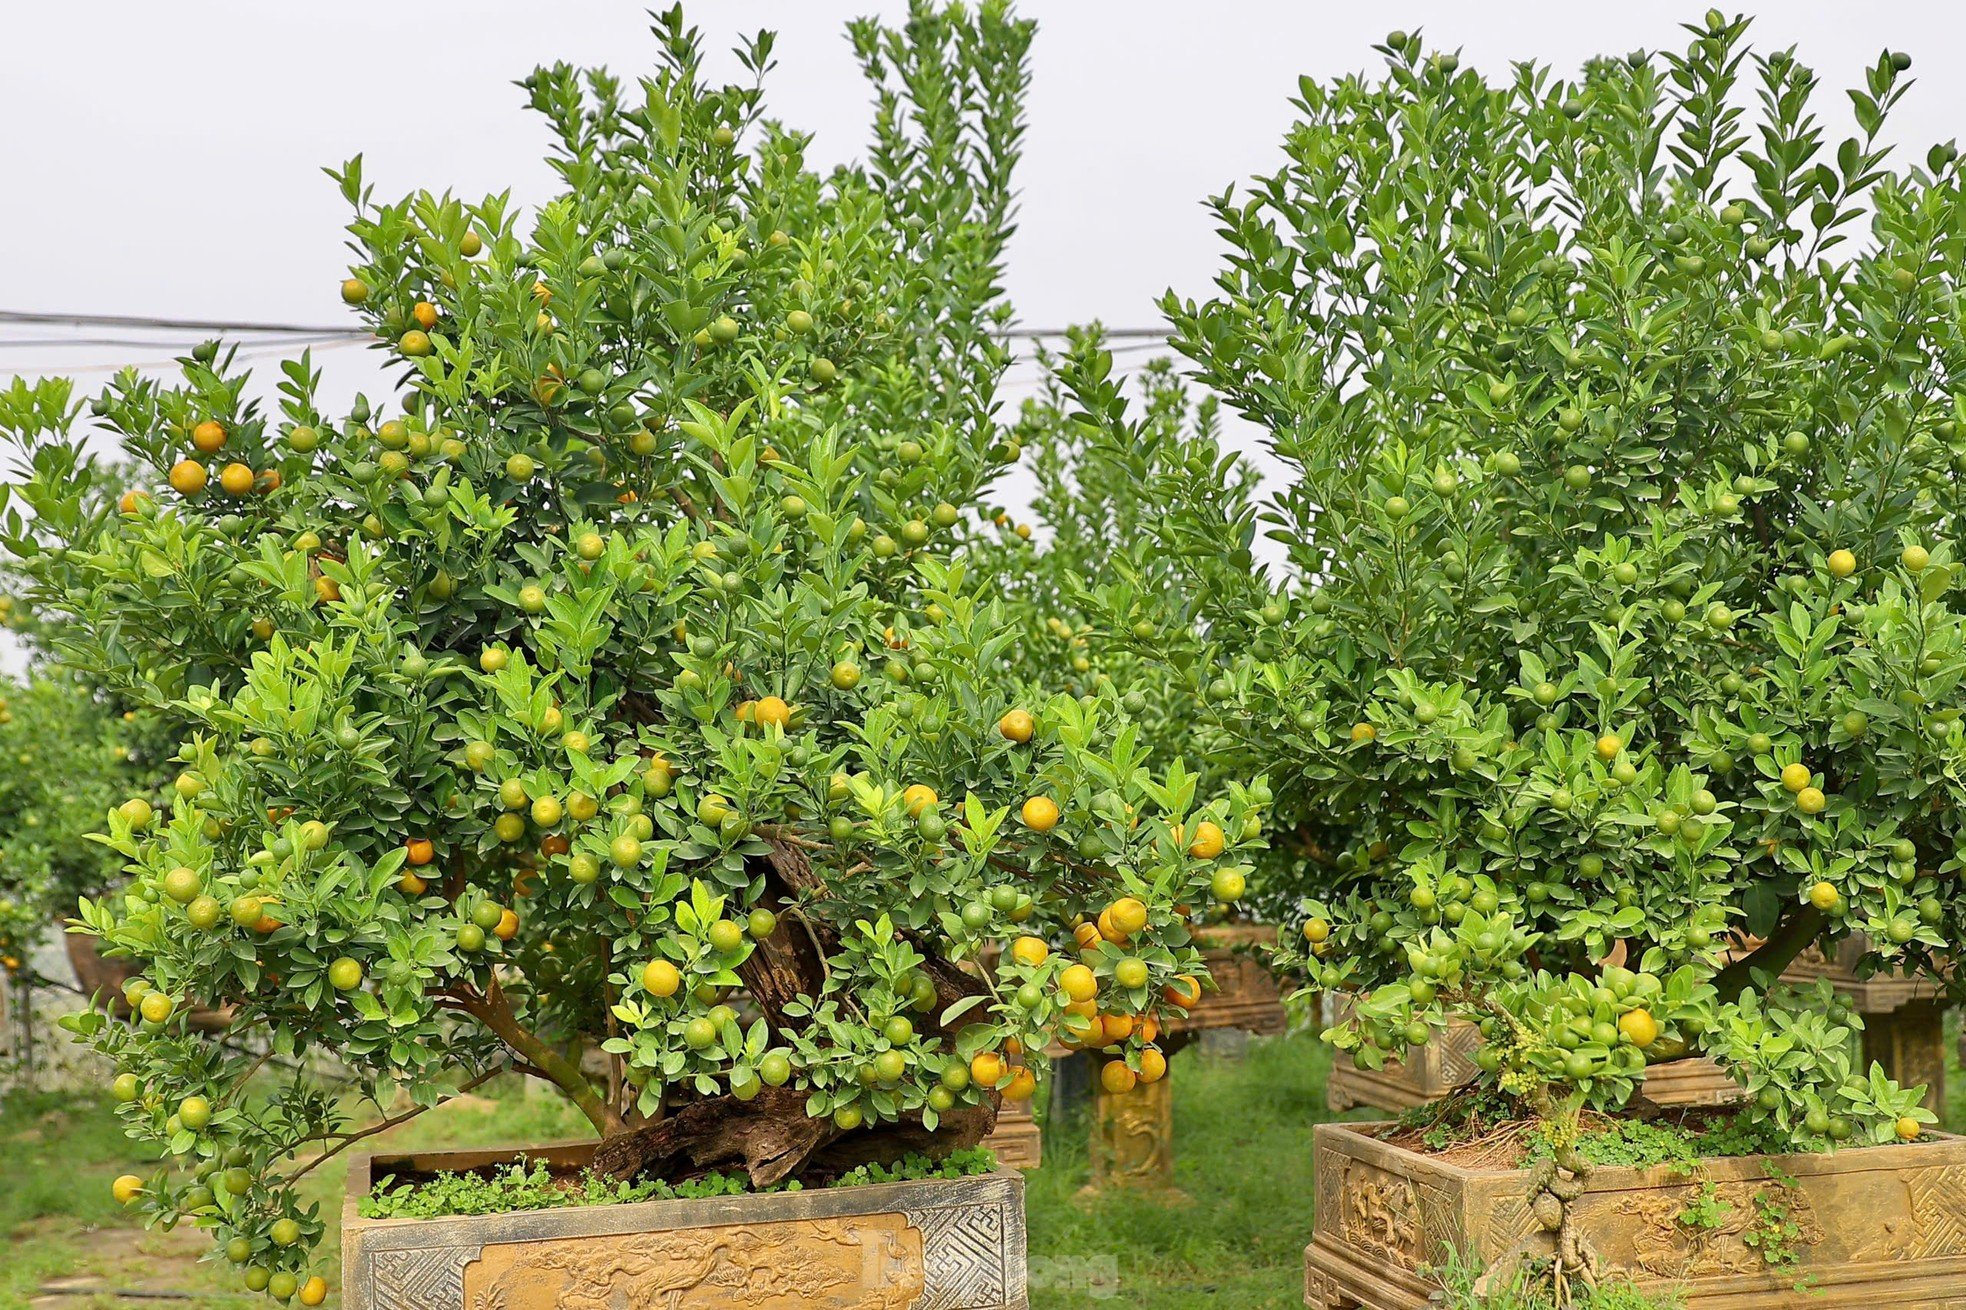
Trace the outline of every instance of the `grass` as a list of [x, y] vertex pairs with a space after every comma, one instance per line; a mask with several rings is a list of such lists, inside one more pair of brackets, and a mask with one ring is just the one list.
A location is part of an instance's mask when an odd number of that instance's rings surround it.
[[1966, 1077], [1960, 1063], [1962, 1020], [1961, 1011], [1953, 1010], [1947, 1014], [1943, 1047], [1947, 1063], [1946, 1103], [1940, 1107], [1940, 1127], [1956, 1133], [1966, 1133]]
[[[1175, 1181], [1185, 1204], [1130, 1194], [1080, 1197], [1088, 1176], [1083, 1111], [1047, 1125], [1045, 1167], [1027, 1176], [1033, 1310], [1103, 1310], [1116, 1304], [1146, 1310], [1194, 1310], [1232, 1305], [1239, 1310], [1283, 1310], [1301, 1305], [1302, 1252], [1313, 1222], [1311, 1129], [1331, 1117], [1323, 1103], [1331, 1055], [1310, 1035], [1253, 1041], [1241, 1058], [1214, 1057], [1193, 1048], [1175, 1058]], [[49, 1310], [106, 1310], [144, 1303], [106, 1295], [115, 1288], [191, 1292], [191, 1299], [162, 1302], [190, 1310], [239, 1310], [271, 1304], [240, 1289], [230, 1266], [198, 1263], [209, 1245], [199, 1232], [145, 1233], [109, 1199], [109, 1181], [120, 1172], [146, 1172], [102, 1099], [19, 1093], [0, 1104], [0, 1310], [23, 1310], [53, 1279], [90, 1278], [101, 1292], [46, 1299]], [[465, 1097], [377, 1139], [393, 1150], [480, 1146], [579, 1137], [582, 1121], [554, 1097], [497, 1085], [495, 1095]], [[308, 1178], [307, 1188], [329, 1224], [327, 1252], [336, 1243], [344, 1173], [337, 1160]], [[1966, 1078], [1952, 1069], [1947, 1126], [1966, 1126]]]
[[[1436, 1272], [1443, 1286], [1434, 1299], [1440, 1310], [1558, 1310], [1548, 1291], [1529, 1285], [1521, 1275], [1505, 1285], [1479, 1293], [1475, 1290], [1483, 1270], [1452, 1252]], [[1683, 1301], [1675, 1295], [1651, 1296], [1639, 1292], [1628, 1284], [1609, 1283], [1597, 1289], [1579, 1289], [1569, 1310], [1684, 1310]]]
[[[111, 1200], [108, 1185], [121, 1172], [148, 1173], [148, 1164], [123, 1135], [105, 1097], [38, 1093], [0, 1098], [0, 1298], [0, 1310], [24, 1310], [54, 1280], [84, 1279], [91, 1290], [46, 1301], [60, 1310], [123, 1310], [142, 1301], [114, 1297], [115, 1290], [165, 1290], [193, 1293], [191, 1300], [152, 1301], [193, 1310], [232, 1310], [273, 1305], [265, 1296], [245, 1293], [229, 1264], [202, 1262], [212, 1245], [200, 1231], [146, 1232]], [[464, 1097], [374, 1140], [396, 1150], [480, 1146], [578, 1137], [585, 1121], [556, 1097], [518, 1093], [517, 1080], [500, 1095]], [[337, 1286], [336, 1252], [346, 1164], [337, 1158], [310, 1175], [303, 1187], [329, 1225], [322, 1272]]]
[[1312, 1035], [1252, 1042], [1240, 1059], [1212, 1058], [1192, 1048], [1174, 1058], [1171, 1075], [1175, 1089], [1175, 1186], [1189, 1200], [1169, 1206], [1124, 1193], [1081, 1200], [1079, 1193], [1088, 1180], [1083, 1116], [1047, 1125], [1045, 1167], [1029, 1175], [1027, 1196], [1033, 1310], [1068, 1310], [1116, 1304], [1174, 1310], [1230, 1305], [1246, 1310], [1302, 1306], [1303, 1252], [1313, 1217], [1311, 1130], [1331, 1117], [1323, 1098], [1332, 1053]]
[[[1083, 1110], [1048, 1125], [1045, 1167], [1029, 1175], [1028, 1204], [1034, 1310], [1121, 1305], [1175, 1309], [1228, 1304], [1251, 1310], [1301, 1305], [1301, 1253], [1312, 1223], [1311, 1127], [1327, 1117], [1322, 1092], [1331, 1054], [1309, 1035], [1253, 1042], [1242, 1059], [1211, 1058], [1194, 1049], [1175, 1057], [1176, 1184], [1191, 1201], [1173, 1206], [1127, 1195], [1080, 1199], [1087, 1175]], [[230, 1266], [197, 1263], [209, 1246], [200, 1232], [145, 1233], [108, 1198], [109, 1181], [120, 1172], [146, 1171], [100, 1098], [22, 1094], [0, 1103], [0, 1157], [8, 1183], [0, 1193], [0, 1310], [18, 1310], [53, 1279], [94, 1276], [105, 1289], [167, 1289], [194, 1293], [185, 1310], [266, 1305], [265, 1298], [241, 1292]], [[505, 1096], [463, 1098], [380, 1138], [392, 1149], [474, 1146], [580, 1136], [581, 1121], [555, 1098], [507, 1089]], [[336, 1241], [344, 1173], [336, 1160], [306, 1183]], [[59, 1310], [100, 1310], [132, 1304], [106, 1295], [62, 1296]]]

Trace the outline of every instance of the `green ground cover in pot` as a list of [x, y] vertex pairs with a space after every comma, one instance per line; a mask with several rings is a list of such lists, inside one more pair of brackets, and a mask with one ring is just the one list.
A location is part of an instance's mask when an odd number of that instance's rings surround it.
[[[661, 1179], [618, 1180], [586, 1173], [570, 1176], [554, 1173], [543, 1161], [530, 1164], [515, 1163], [490, 1173], [442, 1172], [424, 1180], [396, 1183], [393, 1176], [384, 1176], [361, 1203], [361, 1214], [368, 1218], [425, 1218], [460, 1215], [484, 1215], [564, 1207], [606, 1205], [655, 1200], [686, 1199], [804, 1190], [798, 1178], [758, 1187], [741, 1173], [711, 1171], [700, 1177], [672, 1183]], [[863, 1165], [831, 1181], [828, 1186], [845, 1187], [878, 1183], [972, 1177], [991, 1172], [996, 1166], [995, 1153], [980, 1147], [956, 1152], [938, 1161], [914, 1152], [892, 1166]]]
[[[1706, 1159], [1760, 1155], [1783, 1155], [1826, 1150], [1826, 1143], [1806, 1139], [1800, 1143], [1740, 1110], [1714, 1107], [1686, 1107], [1642, 1117], [1591, 1113], [1580, 1116], [1572, 1143], [1579, 1157], [1592, 1165], [1635, 1167], [1693, 1163]], [[1488, 1161], [1528, 1164], [1555, 1154], [1560, 1125], [1523, 1116], [1520, 1104], [1509, 1095], [1483, 1090], [1410, 1109], [1396, 1119], [1397, 1132], [1408, 1139], [1405, 1144], [1435, 1152], [1478, 1152]]]

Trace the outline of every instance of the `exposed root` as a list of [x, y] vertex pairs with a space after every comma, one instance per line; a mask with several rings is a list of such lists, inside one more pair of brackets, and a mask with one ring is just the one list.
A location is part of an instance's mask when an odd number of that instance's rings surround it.
[[[912, 1151], [936, 1158], [978, 1144], [994, 1127], [997, 1109], [994, 1099], [943, 1114], [932, 1134], [917, 1119], [843, 1132], [829, 1118], [806, 1115], [806, 1093], [790, 1087], [764, 1087], [749, 1102], [727, 1095], [673, 1105], [661, 1119], [605, 1135], [592, 1161], [596, 1172], [623, 1179], [645, 1174], [674, 1181], [715, 1169], [743, 1168], [756, 1186], [767, 1186], [797, 1175], [823, 1179], [869, 1163], [893, 1163]], [[753, 866], [766, 885], [759, 903], [780, 913], [779, 928], [762, 941], [738, 969], [748, 993], [774, 1031], [789, 1027], [785, 1011], [793, 1002], [824, 994], [826, 956], [838, 943], [828, 924], [810, 922], [799, 910], [804, 899], [821, 891], [820, 875], [801, 846], [774, 837], [767, 855]], [[985, 985], [926, 951], [922, 970], [937, 986], [936, 1004], [916, 1021], [924, 1034], [943, 1035], [938, 1016], [949, 1006]]]
[[1591, 1165], [1579, 1155], [1573, 1146], [1566, 1144], [1554, 1152], [1552, 1176], [1534, 1203], [1547, 1217], [1552, 1207], [1542, 1199], [1546, 1196], [1555, 1202], [1556, 1247], [1548, 1273], [1555, 1304], [1560, 1307], [1571, 1305], [1573, 1298], [1573, 1284], [1580, 1284], [1587, 1289], [1596, 1289], [1601, 1273], [1601, 1261], [1576, 1223], [1572, 1204], [1583, 1195]]
[[1486, 1268], [1475, 1286], [1484, 1295], [1506, 1284], [1523, 1264], [1529, 1248], [1554, 1239], [1547, 1262], [1538, 1273], [1547, 1282], [1556, 1307], [1573, 1305], [1578, 1287], [1594, 1291], [1602, 1275], [1602, 1262], [1575, 1221], [1574, 1204], [1584, 1193], [1592, 1166], [1574, 1146], [1582, 1125], [1582, 1107], [1574, 1102], [1558, 1105], [1543, 1087], [1526, 1099], [1541, 1123], [1555, 1128], [1552, 1154], [1530, 1166], [1531, 1210], [1540, 1231], [1523, 1239]]
[[812, 1118], [805, 1113], [806, 1094], [793, 1088], [764, 1088], [748, 1103], [726, 1096], [690, 1103], [657, 1122], [605, 1138], [596, 1149], [591, 1165], [598, 1174], [625, 1179], [644, 1174], [673, 1181], [717, 1169], [743, 1168], [755, 1186], [769, 1186], [797, 1174], [829, 1178], [866, 1163], [890, 1163], [911, 1152], [937, 1157], [978, 1144], [995, 1126], [995, 1106], [988, 1104], [956, 1110], [942, 1117], [936, 1131], [931, 1133], [915, 1120], [844, 1132], [828, 1118]]

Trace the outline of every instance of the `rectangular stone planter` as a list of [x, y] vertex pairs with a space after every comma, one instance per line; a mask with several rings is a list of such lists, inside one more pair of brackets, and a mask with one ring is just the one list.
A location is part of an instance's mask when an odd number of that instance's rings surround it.
[[[1358, 1069], [1344, 1053], [1339, 1053], [1327, 1082], [1327, 1105], [1337, 1112], [1363, 1106], [1398, 1112], [1450, 1095], [1476, 1075], [1474, 1055], [1481, 1042], [1475, 1026], [1458, 1020], [1404, 1062], [1390, 1062], [1378, 1070]], [[1647, 1071], [1642, 1091], [1655, 1104], [1673, 1106], [1712, 1106], [1739, 1099], [1743, 1089], [1709, 1059], [1697, 1057], [1658, 1064]]]
[[1855, 968], [1868, 947], [1860, 934], [1854, 934], [1840, 942], [1833, 958], [1813, 947], [1803, 953], [1784, 971], [1783, 980], [1802, 987], [1826, 978], [1863, 1018], [1862, 1057], [1866, 1069], [1872, 1062], [1881, 1063], [1889, 1076], [1904, 1086], [1926, 1086], [1925, 1107], [1940, 1113], [1945, 1105], [1944, 1008], [1940, 986], [1922, 977], [1886, 973], [1862, 979]]
[[1456, 1021], [1426, 1045], [1410, 1052], [1406, 1061], [1390, 1061], [1378, 1069], [1357, 1068], [1345, 1052], [1337, 1052], [1326, 1086], [1327, 1106], [1339, 1112], [1362, 1106], [1397, 1112], [1434, 1101], [1453, 1092], [1474, 1077], [1477, 1071], [1473, 1058], [1480, 1044], [1480, 1033], [1473, 1024]]
[[1199, 1003], [1183, 1018], [1170, 1021], [1170, 1033], [1189, 1034], [1218, 1029], [1238, 1029], [1260, 1035], [1276, 1035], [1286, 1030], [1287, 1022], [1277, 979], [1261, 959], [1276, 942], [1274, 926], [1253, 924], [1223, 924], [1198, 929], [1194, 937], [1216, 986], [1203, 990]]
[[1019, 1101], [1005, 1100], [1000, 1106], [994, 1130], [981, 1144], [995, 1153], [1000, 1168], [1020, 1170], [1039, 1167], [1042, 1162], [1042, 1134], [1029, 1100]]
[[[1888, 1306], [1895, 1310], [1959, 1310], [1966, 1302], [1966, 1139], [1939, 1135], [1928, 1141], [1806, 1155], [1706, 1160], [1690, 1171], [1602, 1167], [1590, 1175], [1570, 1214], [1609, 1275], [1654, 1292], [1677, 1291], [1688, 1310], [1785, 1310], [1800, 1306], [1837, 1310]], [[1386, 1143], [1371, 1134], [1382, 1125], [1324, 1124], [1315, 1129], [1316, 1215], [1313, 1240], [1306, 1251], [1306, 1305], [1319, 1310], [1424, 1310], [1435, 1285], [1421, 1275], [1452, 1245], [1483, 1267], [1512, 1252], [1547, 1258], [1553, 1243], [1532, 1215], [1529, 1176], [1521, 1169], [1464, 1167]], [[1780, 1204], [1798, 1232], [1788, 1247], [1795, 1260], [1772, 1269], [1755, 1245], [1758, 1195]], [[1708, 1188], [1725, 1208], [1716, 1227], [1681, 1223], [1681, 1213]]]
[[343, 1223], [343, 1291], [348, 1310], [904, 1310], [1023, 1310], [1027, 1306], [1025, 1225], [1022, 1176], [1006, 1171], [969, 1179], [920, 1181], [780, 1193], [543, 1210], [492, 1216], [378, 1220], [360, 1217], [359, 1204], [376, 1178], [402, 1172], [468, 1171], [528, 1158], [575, 1170], [591, 1158], [592, 1144], [493, 1151], [447, 1152], [402, 1157], [358, 1156], [351, 1162]]

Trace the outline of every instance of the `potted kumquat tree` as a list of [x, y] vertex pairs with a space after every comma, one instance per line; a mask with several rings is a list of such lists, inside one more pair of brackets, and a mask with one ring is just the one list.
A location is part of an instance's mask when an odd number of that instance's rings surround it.
[[[1405, 1055], [1458, 1021], [1478, 1029], [1477, 1082], [1394, 1126], [1320, 1126], [1316, 1234], [1307, 1255], [1310, 1305], [1415, 1310], [1440, 1287], [1429, 1270], [1455, 1260], [1487, 1289], [1527, 1276], [1564, 1305], [1611, 1280], [1676, 1291], [1692, 1307], [1788, 1306], [1802, 1282], [1827, 1305], [1945, 1305], [1965, 1270], [1966, 1143], [1934, 1133], [1919, 1092], [1852, 1058], [1858, 1020], [1823, 987], [1791, 990], [1778, 977], [1803, 950], [1864, 934], [1864, 969], [1901, 969], [1957, 996], [1951, 963], [1966, 938], [1962, 600], [1956, 547], [1966, 443], [1962, 174], [1951, 144], [1902, 161], [1881, 141], [1886, 117], [1910, 87], [1908, 56], [1884, 54], [1852, 93], [1857, 132], [1833, 143], [1815, 112], [1817, 77], [1788, 51], [1752, 54], [1742, 22], [1711, 12], [1683, 51], [1594, 60], [1574, 82], [1524, 64], [1498, 84], [1402, 31], [1386, 39], [1384, 78], [1302, 83], [1282, 170], [1214, 206], [1231, 253], [1212, 299], [1166, 301], [1176, 344], [1205, 382], [1262, 429], [1288, 477], [1262, 510], [1291, 580], [1271, 651], [1198, 633], [1195, 683], [1235, 746], [1230, 772], [1270, 775], [1278, 828], [1312, 851], [1283, 963], [1354, 1002], [1326, 1039], [1368, 1066]], [[1646, 1069], [1698, 1053], [1738, 1084], [1733, 1106], [1667, 1112], [1642, 1097]], [[1170, 548], [1212, 531], [1225, 558], [1248, 544], [1195, 498], [1169, 497], [1153, 533]], [[1267, 576], [1242, 575], [1244, 610], [1273, 596]], [[1088, 391], [1083, 408], [1109, 427], [1124, 420]]]
[[[1129, 378], [1116, 371], [1097, 325], [1073, 331], [1063, 352], [1039, 352], [1045, 371], [1041, 393], [1026, 401], [1013, 430], [1037, 484], [1032, 509], [1039, 531], [997, 515], [998, 576], [1029, 635], [1016, 647], [1027, 686], [1075, 691], [1121, 689], [1122, 709], [1142, 727], [1158, 758], [1192, 760], [1205, 769], [1204, 788], [1214, 785], [1216, 762], [1233, 760], [1232, 741], [1203, 709], [1204, 685], [1193, 675], [1198, 627], [1224, 646], [1243, 640], [1267, 653], [1281, 606], [1274, 598], [1245, 611], [1215, 603], [1222, 597], [1244, 600], [1251, 558], [1214, 549], [1224, 533], [1246, 545], [1256, 534], [1254, 468], [1220, 448], [1218, 403], [1196, 395], [1166, 358], [1150, 359]], [[1290, 852], [1281, 846], [1252, 852], [1245, 887], [1241, 868], [1191, 908], [1209, 977], [1199, 997], [1161, 1043], [1171, 1054], [1208, 1029], [1274, 1035], [1289, 1026], [1276, 978], [1267, 965], [1276, 929], [1253, 913], [1295, 906], [1267, 889], [1298, 887]], [[1159, 1080], [1145, 1094], [1093, 1092], [1090, 1186], [1166, 1190], [1174, 1185], [1173, 1080]], [[1212, 530], [1171, 551], [1149, 527], [1165, 522], [1169, 501], [1203, 501]], [[1222, 834], [1203, 828], [1190, 841], [1197, 853], [1215, 850]], [[1127, 423], [1122, 389], [1139, 396], [1137, 420]], [[1110, 432], [1090, 411], [1120, 420]], [[1259, 804], [1268, 804], [1267, 787], [1251, 789]], [[1218, 570], [1235, 575], [1227, 586], [1216, 584]]]
[[[579, 1148], [355, 1161], [344, 1228], [344, 1292], [353, 1306], [606, 1304], [659, 1287], [674, 1305], [1022, 1306], [1022, 1185], [976, 1150], [1004, 1098], [1030, 1097], [1054, 1036], [1103, 1049], [1115, 1088], [1165, 1071], [1154, 1037], [1199, 991], [1185, 907], [1238, 883], [1241, 852], [1261, 846], [1250, 788], [1205, 796], [1179, 762], [1151, 758], [1117, 687], [1032, 695], [1004, 654], [1021, 636], [963, 526], [963, 510], [1014, 453], [991, 415], [1008, 310], [998, 290], [1031, 29], [993, 2], [974, 11], [917, 4], [905, 29], [851, 28], [877, 100], [872, 163], [819, 175], [804, 164], [808, 139], [761, 117], [769, 35], [738, 51], [748, 82], [712, 87], [679, 12], [658, 16], [661, 68], [641, 80], [543, 67], [522, 84], [553, 127], [563, 191], [524, 230], [504, 199], [374, 201], [357, 160], [335, 174], [357, 213], [346, 300], [391, 358], [393, 395], [328, 414], [306, 359], [283, 367], [276, 410], [257, 405], [222, 345], [196, 350], [172, 387], [126, 375], [84, 407], [62, 381], [16, 390], [0, 423], [23, 456], [4, 531], [63, 655], [180, 727], [183, 776], [168, 805], [112, 810], [106, 839], [131, 868], [130, 892], [83, 903], [80, 925], [143, 970], [136, 1017], [78, 1016], [74, 1029], [117, 1063], [127, 1125], [176, 1165], [117, 1185], [152, 1220], [205, 1226], [249, 1288], [318, 1305], [330, 1290], [314, 1251], [324, 1227], [295, 1182], [374, 1131], [504, 1070], [541, 1080], [579, 1108], [596, 1140]], [[348, 1067], [358, 1094], [337, 1093], [265, 1059], [323, 1054]], [[104, 429], [119, 439], [139, 481], [120, 484], [90, 451]], [[185, 1026], [190, 1005], [232, 1007], [226, 1046]]]
[[[145, 782], [145, 733], [56, 670], [39, 670], [24, 683], [0, 682], [0, 827], [8, 836], [0, 848], [0, 972], [30, 991], [38, 980], [31, 961], [34, 950], [75, 910], [79, 897], [99, 895], [121, 882], [121, 859], [87, 836], [101, 827], [104, 813]], [[114, 981], [93, 951], [73, 951], [78, 979], [86, 991]]]

